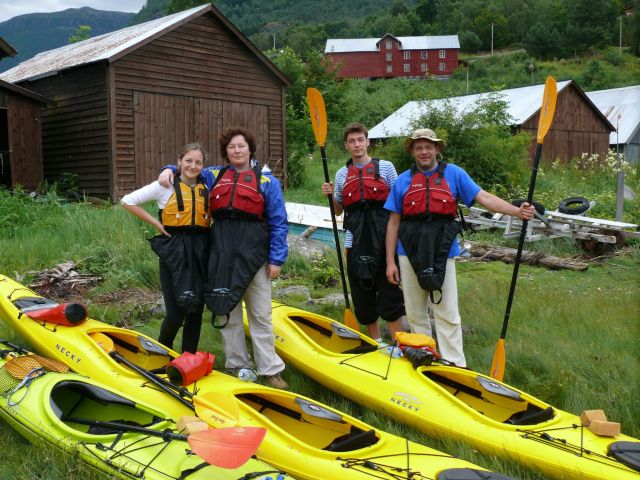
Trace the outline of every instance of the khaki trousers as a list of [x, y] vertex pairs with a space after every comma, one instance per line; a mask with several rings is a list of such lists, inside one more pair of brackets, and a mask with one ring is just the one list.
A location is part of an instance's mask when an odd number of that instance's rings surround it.
[[466, 366], [466, 360], [464, 355], [461, 322], [458, 307], [458, 297], [456, 277], [455, 260], [451, 258], [447, 259], [445, 278], [442, 290], [442, 298], [439, 304], [432, 303], [429, 297], [429, 293], [421, 288], [407, 256], [399, 256], [399, 267], [407, 317], [412, 332], [433, 336], [429, 315], [429, 308], [433, 310], [434, 315], [436, 334], [439, 351], [443, 358], [460, 366]]

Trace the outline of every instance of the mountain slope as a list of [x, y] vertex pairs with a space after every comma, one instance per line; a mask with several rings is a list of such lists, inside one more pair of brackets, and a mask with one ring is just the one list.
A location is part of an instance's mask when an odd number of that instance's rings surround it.
[[98, 10], [88, 7], [82, 7], [51, 13], [38, 13], [21, 15], [0, 23], [0, 35], [19, 52], [17, 56], [0, 61], [0, 72], [8, 70], [19, 63], [32, 57], [38, 53], [65, 45], [69, 43], [68, 38], [74, 34], [80, 25], [86, 25], [91, 27], [91, 37], [96, 36], [126, 27], [130, 24], [135, 14], [131, 13], [104, 11]]

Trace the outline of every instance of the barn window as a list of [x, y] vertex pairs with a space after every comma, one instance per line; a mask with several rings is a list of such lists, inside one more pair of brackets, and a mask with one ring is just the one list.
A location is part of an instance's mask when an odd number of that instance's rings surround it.
[[387, 73], [391, 73], [393, 72], [393, 68], [392, 64], [387, 64], [386, 67], [386, 71]]
[[403, 66], [403, 71], [405, 72], [409, 72], [410, 70], [410, 64], [408, 63], [404, 63]]
[[446, 58], [446, 50], [442, 50], [444, 49], [440, 50], [439, 51], [439, 58], [443, 59]]
[[427, 59], [428, 57], [428, 52], [427, 50], [423, 50], [422, 52], [421, 50], [421, 59]]
[[404, 51], [404, 59], [407, 60], [411, 58], [410, 53], [412, 52], [408, 51]]
[[393, 45], [392, 41], [386, 41], [385, 44], [386, 49], [392, 49]]
[[426, 63], [422, 63], [421, 66], [421, 72], [427, 72], [427, 65]]
[[390, 53], [386, 53], [386, 61], [388, 62], [392, 61], [392, 53], [388, 52]]
[[440, 62], [439, 65], [439, 71], [444, 71], [446, 70], [446, 66], [445, 62]]

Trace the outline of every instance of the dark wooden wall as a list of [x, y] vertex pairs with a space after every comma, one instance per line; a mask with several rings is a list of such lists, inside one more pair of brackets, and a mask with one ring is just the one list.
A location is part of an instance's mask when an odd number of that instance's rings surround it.
[[56, 180], [62, 173], [74, 173], [79, 175], [78, 182], [81, 190], [89, 195], [107, 198], [110, 194], [110, 165], [109, 158], [107, 93], [106, 86], [106, 64], [96, 63], [31, 82], [21, 82], [21, 86], [55, 100], [56, 105], [43, 110], [43, 141], [44, 175], [49, 180]]
[[3, 119], [6, 119], [6, 124], [0, 123], [0, 128], [7, 128], [0, 136], [3, 140], [0, 149], [2, 156], [2, 166], [4, 173], [2, 179], [7, 182], [7, 186], [14, 187], [19, 185], [29, 190], [35, 189], [42, 181], [44, 177], [43, 172], [41, 132], [41, 104], [25, 97], [0, 88], [0, 108], [4, 110]]
[[[597, 112], [573, 85], [569, 86], [558, 93], [554, 118], [550, 129], [543, 141], [542, 157], [542, 163], [548, 165], [558, 159], [565, 163], [569, 162], [572, 157], [577, 157], [584, 153], [606, 155], [609, 147], [609, 138], [610, 130], [607, 124]], [[532, 162], [536, 146], [536, 139], [539, 117], [539, 113], [522, 125], [521, 130], [529, 132], [533, 137], [530, 152], [530, 158]]]
[[283, 177], [284, 157], [284, 94], [282, 82], [260, 61], [212, 14], [206, 14], [160, 37], [114, 62], [112, 66], [113, 101], [115, 115], [112, 122], [114, 149], [113, 168], [115, 172], [114, 197], [118, 197], [155, 179], [161, 166], [167, 163], [174, 163], [183, 145], [195, 141], [203, 144], [208, 154], [208, 164], [213, 165], [222, 163], [218, 150], [217, 138], [222, 129], [232, 126], [245, 126], [255, 132], [258, 145], [257, 158], [270, 166], [276, 175]]
[[65, 171], [78, 174], [80, 187], [87, 195], [115, 199], [156, 179], [161, 165], [174, 162], [185, 143], [201, 142], [208, 153], [208, 165], [220, 164], [217, 137], [224, 127], [240, 125], [255, 131], [258, 143], [257, 159], [270, 166], [276, 176], [284, 177], [285, 155], [284, 83], [263, 63], [212, 13], [207, 13], [127, 53], [112, 63], [94, 63], [20, 85], [56, 101], [56, 106], [43, 110], [43, 149], [45, 178], [54, 180]]

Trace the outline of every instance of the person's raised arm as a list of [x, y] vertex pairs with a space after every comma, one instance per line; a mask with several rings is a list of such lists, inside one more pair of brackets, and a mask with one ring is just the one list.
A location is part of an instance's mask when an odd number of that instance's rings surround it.
[[385, 243], [386, 251], [386, 262], [387, 266], [386, 271], [386, 275], [389, 282], [396, 285], [400, 283], [400, 274], [395, 260], [398, 240], [398, 232], [401, 218], [400, 214], [391, 212], [387, 226]]
[[520, 219], [530, 221], [533, 217], [535, 212], [535, 208], [527, 202], [523, 202], [519, 207], [517, 207], [506, 201], [498, 197], [483, 190], [480, 190], [474, 199], [484, 207], [493, 212], [501, 213], [520, 218]]

